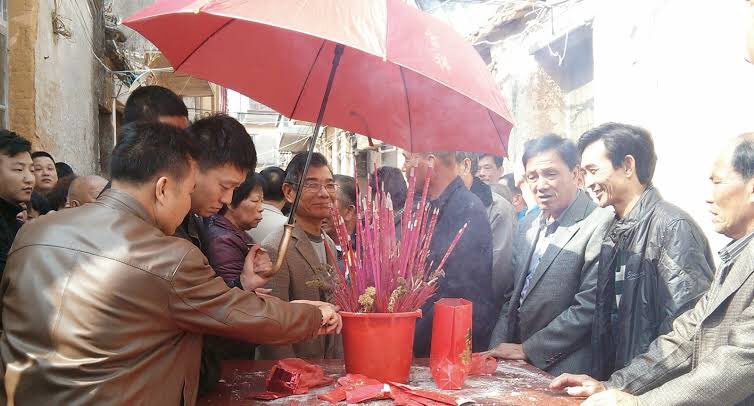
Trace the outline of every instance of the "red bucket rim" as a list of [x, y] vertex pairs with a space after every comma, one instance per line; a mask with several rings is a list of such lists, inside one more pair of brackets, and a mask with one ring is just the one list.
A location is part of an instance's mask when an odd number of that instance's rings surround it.
[[358, 313], [341, 311], [340, 313], [342, 317], [347, 318], [409, 318], [413, 317], [416, 318], [422, 316], [422, 311], [420, 310], [409, 312], [389, 313]]

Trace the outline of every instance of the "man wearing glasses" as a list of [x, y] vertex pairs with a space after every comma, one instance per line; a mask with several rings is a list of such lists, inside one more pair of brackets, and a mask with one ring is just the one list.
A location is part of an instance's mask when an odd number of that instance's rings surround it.
[[[336, 266], [327, 254], [326, 243], [331, 251], [335, 253], [335, 244], [322, 230], [322, 221], [330, 216], [330, 207], [336, 196], [337, 188], [332, 172], [325, 157], [318, 153], [314, 153], [302, 188], [300, 202], [295, 214], [296, 222], [287, 254], [281, 269], [269, 282], [267, 287], [272, 290], [272, 294], [286, 301], [299, 300], [326, 301], [328, 292], [323, 288], [307, 282], [315, 280], [317, 273], [323, 272], [325, 264]], [[279, 359], [293, 357], [312, 359], [333, 358], [335, 354], [334, 337], [316, 338], [291, 345], [258, 347], [258, 354], [263, 359]], [[300, 153], [295, 156], [288, 165], [282, 191], [287, 202], [292, 203], [296, 197], [298, 183], [303, 173], [307, 153]], [[263, 248], [268, 251], [273, 263], [277, 260], [278, 248], [283, 235], [283, 227], [266, 237], [262, 243]]]

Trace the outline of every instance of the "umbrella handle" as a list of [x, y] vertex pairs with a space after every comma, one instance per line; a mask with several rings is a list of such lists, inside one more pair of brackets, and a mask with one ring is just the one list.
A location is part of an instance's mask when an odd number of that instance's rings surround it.
[[294, 226], [291, 224], [284, 224], [284, 232], [279, 245], [278, 250], [277, 257], [274, 265], [271, 271], [262, 276], [268, 278], [273, 276], [279, 272], [286, 257]]

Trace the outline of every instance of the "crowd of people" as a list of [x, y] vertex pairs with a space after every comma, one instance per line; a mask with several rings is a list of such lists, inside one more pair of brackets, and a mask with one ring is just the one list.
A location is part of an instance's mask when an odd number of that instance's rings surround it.
[[[80, 176], [17, 133], [0, 130], [0, 250], [2, 331], [0, 353], [4, 384], [0, 401], [23, 404], [136, 404], [141, 403], [190, 404], [217, 383], [222, 359], [342, 358], [341, 322], [327, 283], [313, 283], [342, 261], [343, 244], [332, 228], [331, 206], [336, 205], [350, 234], [356, 228], [357, 179], [334, 173], [323, 155], [315, 153], [305, 174], [306, 154], [296, 154], [285, 169], [273, 167], [256, 172], [257, 154], [251, 137], [240, 122], [222, 113], [190, 122], [183, 100], [165, 88], [147, 85], [134, 91], [125, 106], [125, 122], [111, 156], [109, 180], [94, 175]], [[426, 185], [431, 205], [440, 211], [427, 260], [438, 264], [460, 227], [467, 229], [447, 261], [436, 293], [424, 307], [415, 334], [414, 355], [429, 356], [434, 301], [447, 297], [467, 298], [474, 304], [472, 348], [503, 359], [524, 360], [558, 377], [551, 386], [594, 403], [617, 401], [670, 404], [753, 403], [754, 271], [754, 134], [737, 136], [721, 154], [712, 171], [710, 204], [716, 231], [734, 240], [720, 252], [721, 264], [717, 272], [707, 239], [691, 216], [663, 198], [652, 182], [657, 159], [650, 132], [637, 126], [610, 122], [588, 130], [576, 142], [552, 133], [531, 139], [523, 146], [523, 179], [504, 173], [501, 157], [464, 152], [406, 153], [404, 171], [415, 170], [418, 190]], [[383, 167], [370, 179], [390, 194], [398, 223], [407, 197], [406, 179], [399, 168]], [[271, 276], [291, 204], [300, 193], [291, 240], [280, 271]], [[536, 204], [528, 208], [523, 189], [532, 193]]]

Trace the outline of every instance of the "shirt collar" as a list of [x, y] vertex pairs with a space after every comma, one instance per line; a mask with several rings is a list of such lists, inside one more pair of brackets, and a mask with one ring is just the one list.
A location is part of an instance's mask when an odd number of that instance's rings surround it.
[[283, 215], [282, 211], [276, 207], [272, 205], [267, 203], [262, 203], [263, 209], [272, 211], [277, 213]]
[[727, 265], [734, 263], [738, 257], [744, 250], [749, 243], [754, 237], [754, 231], [746, 236], [740, 239], [731, 242], [718, 252], [719, 256], [724, 264]]

